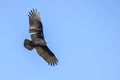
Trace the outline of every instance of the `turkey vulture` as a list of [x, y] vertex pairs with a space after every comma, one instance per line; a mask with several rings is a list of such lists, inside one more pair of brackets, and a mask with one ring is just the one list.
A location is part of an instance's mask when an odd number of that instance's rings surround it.
[[57, 65], [58, 61], [58, 60], [51, 50], [48, 48], [47, 43], [45, 40], [43, 33], [43, 28], [39, 13], [37, 10], [38, 9], [32, 9], [34, 10], [30, 10], [28, 17], [29, 15], [29, 26], [30, 24], [29, 29], [29, 33], [31, 34], [31, 38], [32, 40], [25, 39], [24, 42], [24, 47], [28, 49], [29, 50], [31, 50], [35, 48], [37, 52], [48, 64], [52, 66]]

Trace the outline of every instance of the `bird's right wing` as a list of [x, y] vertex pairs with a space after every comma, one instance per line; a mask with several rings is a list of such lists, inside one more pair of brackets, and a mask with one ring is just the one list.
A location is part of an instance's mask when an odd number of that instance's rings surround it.
[[32, 40], [35, 40], [36, 38], [40, 38], [44, 40], [43, 29], [42, 22], [41, 21], [39, 12], [35, 9], [34, 9], [30, 11], [28, 17], [29, 15], [29, 22], [30, 28], [29, 26], [29, 31], [31, 35]]

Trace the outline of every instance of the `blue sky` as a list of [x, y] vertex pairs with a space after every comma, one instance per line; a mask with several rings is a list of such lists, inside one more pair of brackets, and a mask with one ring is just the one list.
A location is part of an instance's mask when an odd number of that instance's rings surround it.
[[[120, 80], [120, 0], [33, 0], [17, 0], [19, 1], [13, 0], [5, 0], [0, 2], [0, 20], [1, 24], [0, 35], [1, 36], [0, 41], [1, 46], [0, 53], [0, 80]], [[29, 51], [23, 47], [23, 42], [25, 38], [30, 39], [28, 17], [28, 11], [34, 8], [37, 8], [40, 13], [42, 21], [44, 28], [44, 34], [45, 38], [48, 43], [49, 47], [59, 59], [59, 64], [54, 67], [49, 66], [41, 57], [39, 57], [35, 50]]]

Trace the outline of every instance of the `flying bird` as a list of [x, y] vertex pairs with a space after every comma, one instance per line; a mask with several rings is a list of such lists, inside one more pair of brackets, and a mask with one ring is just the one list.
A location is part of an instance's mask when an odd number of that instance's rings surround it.
[[38, 13], [37, 9], [32, 9], [34, 10], [30, 10], [28, 17], [29, 15], [29, 32], [31, 36], [31, 40], [27, 39], [24, 40], [24, 47], [28, 49], [29, 50], [31, 50], [36, 49], [36, 50], [39, 55], [40, 56], [50, 65], [52, 66], [57, 65], [58, 61], [58, 60], [52, 51], [48, 48], [47, 43], [45, 40], [43, 32], [43, 26], [41, 21], [39, 11]]

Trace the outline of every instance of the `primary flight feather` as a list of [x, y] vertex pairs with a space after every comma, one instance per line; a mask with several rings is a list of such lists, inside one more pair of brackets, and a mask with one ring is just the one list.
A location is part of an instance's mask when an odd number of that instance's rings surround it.
[[29, 26], [30, 24], [29, 29], [29, 33], [31, 34], [31, 38], [32, 40], [25, 39], [24, 42], [24, 47], [28, 49], [29, 50], [31, 50], [35, 48], [37, 52], [49, 65], [54, 65], [52, 66], [57, 65], [58, 61], [58, 60], [52, 51], [48, 48], [47, 43], [44, 38], [43, 32], [43, 28], [42, 23], [41, 21], [39, 11], [38, 13], [37, 9], [32, 9], [34, 10], [30, 10], [28, 17], [29, 15]]

